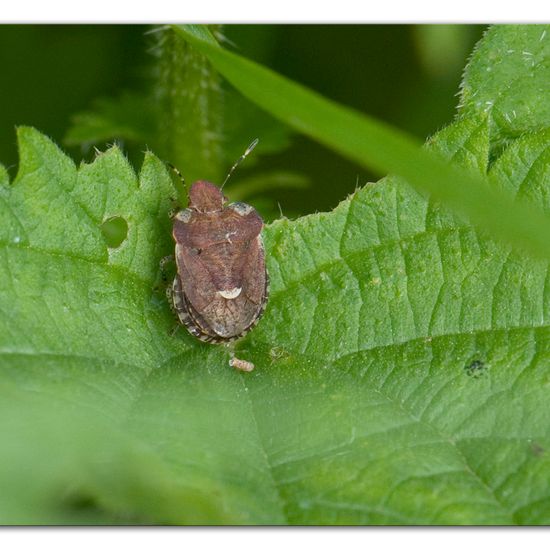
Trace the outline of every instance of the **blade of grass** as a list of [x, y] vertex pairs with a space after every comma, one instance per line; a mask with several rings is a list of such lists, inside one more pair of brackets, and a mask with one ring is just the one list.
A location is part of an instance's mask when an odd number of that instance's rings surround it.
[[405, 133], [330, 100], [258, 64], [220, 47], [205, 27], [194, 25], [179, 25], [174, 27], [177, 35], [206, 55], [214, 67], [242, 94], [257, 105], [297, 130], [361, 165], [384, 173], [389, 172], [400, 175], [415, 188], [431, 195], [453, 209], [467, 216], [472, 223], [493, 236], [533, 255], [550, 258], [550, 217], [534, 205], [516, 200], [510, 194], [490, 186], [483, 176], [460, 170], [442, 161], [439, 157], [420, 147], [419, 143]]

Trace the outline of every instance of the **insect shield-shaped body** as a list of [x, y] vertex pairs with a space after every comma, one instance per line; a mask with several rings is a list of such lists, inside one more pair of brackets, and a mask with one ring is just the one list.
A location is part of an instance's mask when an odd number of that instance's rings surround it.
[[[173, 232], [177, 270], [172, 287], [172, 302], [179, 319], [194, 336], [206, 342], [215, 343], [226, 343], [239, 339], [254, 327], [265, 309], [268, 291], [268, 279], [261, 233], [263, 222], [258, 213], [249, 205], [237, 202], [226, 205], [227, 199], [217, 186], [207, 181], [196, 181], [189, 189], [189, 207], [178, 212], [174, 218]], [[252, 370], [253, 365], [232, 358], [232, 365], [243, 370]]]

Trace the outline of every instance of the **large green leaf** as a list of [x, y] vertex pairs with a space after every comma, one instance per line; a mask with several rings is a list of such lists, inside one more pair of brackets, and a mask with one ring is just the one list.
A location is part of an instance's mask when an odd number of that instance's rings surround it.
[[[239, 346], [239, 357], [254, 361], [257, 369], [248, 375], [230, 370], [227, 350], [197, 342], [183, 331], [170, 335], [174, 322], [159, 285], [158, 262], [172, 247], [167, 213], [174, 190], [162, 163], [148, 153], [138, 177], [116, 147], [78, 168], [49, 140], [31, 128], [19, 130], [20, 171], [12, 184], [0, 173], [0, 421], [0, 521], [7, 523], [131, 522], [148, 523], [439, 524], [550, 523], [550, 355], [548, 267], [482, 235], [435, 200], [429, 200], [393, 176], [359, 190], [329, 213], [275, 222], [264, 230], [272, 288], [266, 316]], [[428, 147], [471, 173], [487, 173], [492, 186], [535, 201], [547, 211], [550, 176], [547, 146], [550, 134], [545, 128], [519, 137], [489, 166], [491, 120], [472, 112], [435, 136]], [[127, 226], [127, 236], [118, 247], [105, 236], [105, 221], [123, 217]]]

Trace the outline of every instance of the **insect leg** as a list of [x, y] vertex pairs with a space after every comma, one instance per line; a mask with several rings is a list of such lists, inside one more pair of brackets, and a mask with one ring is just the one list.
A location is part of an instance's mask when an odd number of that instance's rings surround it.
[[167, 283], [168, 279], [166, 268], [166, 265], [170, 263], [174, 263], [175, 259], [174, 255], [167, 255], [161, 259], [159, 263], [161, 271], [161, 277], [164, 283]]
[[172, 337], [176, 334], [178, 330], [181, 326], [182, 325], [178, 323], [177, 322], [171, 330], [169, 334]]
[[[172, 218], [176, 215], [179, 210], [181, 210], [181, 206], [176, 198], [171, 197], [172, 207], [169, 212], [169, 217]], [[185, 181], [183, 176], [179, 170], [175, 166], [170, 163], [167, 163], [168, 167], [173, 171], [180, 180], [182, 185], [185, 190]]]
[[[173, 284], [166, 285], [166, 297], [170, 306], [172, 312], [177, 319], [178, 314], [175, 308], [174, 303], [174, 298], [173, 300], [174, 295]], [[176, 322], [172, 328], [170, 329], [169, 334], [171, 337], [175, 335], [181, 325], [179, 322]], [[174, 257], [168, 256], [162, 259], [164, 260], [169, 259]]]

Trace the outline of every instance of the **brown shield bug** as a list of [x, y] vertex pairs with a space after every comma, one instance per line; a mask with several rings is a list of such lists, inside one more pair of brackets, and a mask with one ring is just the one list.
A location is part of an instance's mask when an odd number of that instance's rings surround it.
[[[191, 334], [203, 341], [211, 343], [230, 343], [244, 336], [256, 325], [264, 311], [267, 302], [269, 281], [265, 261], [264, 247], [261, 236], [263, 221], [254, 208], [247, 204], [239, 202], [230, 203], [221, 190], [235, 169], [257, 144], [256, 139], [232, 167], [221, 187], [204, 180], [195, 181], [188, 190], [189, 202], [188, 207], [177, 212], [173, 218], [173, 237], [175, 241], [175, 258], [177, 272], [167, 292], [171, 305], [179, 320]], [[253, 363], [231, 357], [230, 365], [241, 370], [249, 371], [254, 368]]]

